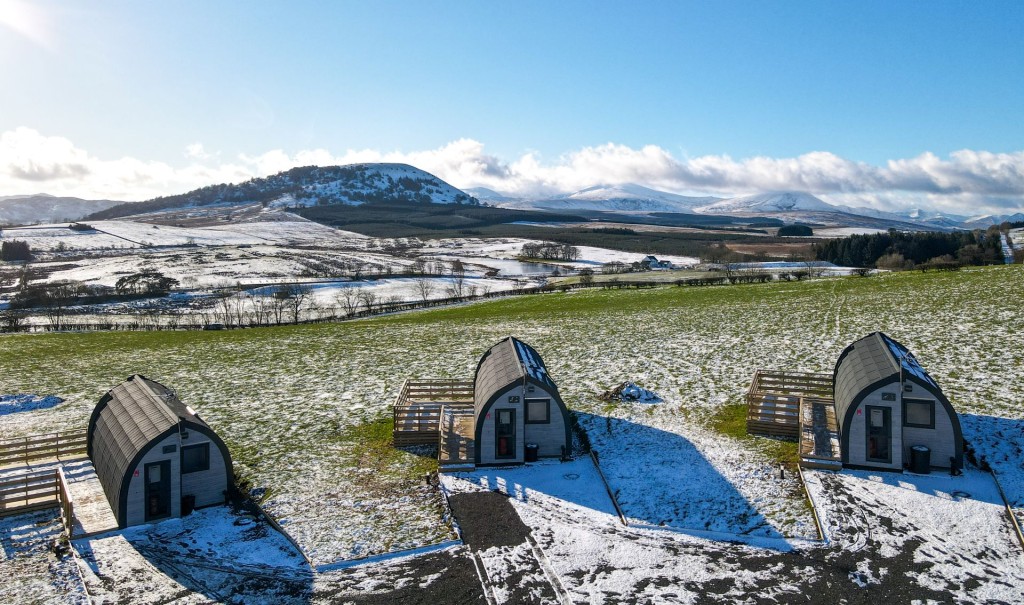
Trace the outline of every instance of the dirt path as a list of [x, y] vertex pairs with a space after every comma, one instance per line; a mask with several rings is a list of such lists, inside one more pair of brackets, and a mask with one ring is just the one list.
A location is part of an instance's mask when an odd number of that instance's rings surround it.
[[506, 496], [496, 492], [457, 493], [450, 497], [451, 508], [463, 531], [463, 538], [480, 563], [491, 595], [496, 603], [547, 603], [558, 604], [567, 602], [564, 592], [531, 533], [530, 528], [524, 524]]

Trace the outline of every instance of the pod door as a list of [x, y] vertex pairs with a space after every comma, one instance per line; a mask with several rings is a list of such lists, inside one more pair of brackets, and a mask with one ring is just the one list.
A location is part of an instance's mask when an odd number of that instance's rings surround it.
[[887, 407], [873, 406], [866, 406], [867, 416], [867, 439], [866, 460], [872, 462], [892, 463], [892, 458], [891, 444], [892, 438], [891, 409]]
[[146, 464], [144, 472], [145, 488], [145, 520], [150, 521], [170, 516], [171, 493], [170, 474], [170, 461], [159, 462]]
[[499, 459], [514, 459], [516, 456], [516, 410], [512, 409], [496, 409], [495, 436], [496, 451], [495, 457]]

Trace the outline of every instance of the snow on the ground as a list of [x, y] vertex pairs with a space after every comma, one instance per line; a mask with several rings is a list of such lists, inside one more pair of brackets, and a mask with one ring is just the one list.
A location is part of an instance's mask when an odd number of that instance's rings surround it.
[[[549, 565], [558, 578], [558, 585], [575, 602], [605, 603], [626, 602], [695, 602], [707, 590], [701, 585], [734, 582], [735, 588], [724, 592], [727, 600], [750, 593], [751, 587], [779, 581], [774, 569], [744, 569], [740, 562], [743, 557], [774, 555], [777, 550], [753, 546], [722, 542], [684, 533], [648, 527], [623, 526], [592, 462], [586, 457], [565, 463], [548, 461], [517, 467], [490, 469], [441, 477], [444, 487], [452, 493], [483, 490], [495, 490], [510, 496], [513, 506], [538, 543], [539, 558], [526, 547], [491, 548], [480, 555], [493, 582], [495, 570], [511, 575], [531, 569], [539, 561]], [[789, 546], [780, 541], [761, 541], [788, 550]], [[797, 591], [790, 587], [780, 592], [792, 594]], [[798, 571], [797, 577], [812, 574]]]
[[1009, 234], [1012, 241], [1013, 248], [1016, 250], [1024, 250], [1024, 228], [1017, 228], [1009, 231]]
[[[462, 279], [460, 285], [456, 286], [455, 279], [448, 277], [424, 277], [420, 278], [385, 278], [368, 281], [350, 282], [331, 282], [312, 285], [312, 295], [318, 305], [337, 307], [344, 290], [355, 290], [359, 292], [371, 292], [378, 302], [399, 301], [421, 301], [424, 297], [429, 300], [446, 298], [456, 296], [459, 291], [462, 296], [507, 291], [523, 287], [523, 282], [511, 279], [468, 277]], [[270, 294], [273, 288], [268, 287], [253, 292], [259, 294]]]
[[1005, 264], [1013, 264], [1014, 258], [1013, 246], [1005, 233], [1000, 233], [1001, 243], [1001, 249], [1005, 260]]
[[67, 251], [92, 251], [106, 249], [135, 249], [143, 247], [187, 246], [296, 245], [316, 246], [343, 243], [364, 242], [370, 238], [357, 233], [339, 230], [310, 221], [299, 220], [232, 223], [226, 222], [222, 225], [201, 227], [181, 227], [124, 220], [91, 221], [87, 223], [91, 230], [71, 230], [67, 224], [61, 224], [5, 229], [3, 239], [27, 241], [33, 251], [54, 251], [60, 246]]
[[[498, 259], [515, 259], [521, 255], [523, 245], [532, 241], [520, 238], [458, 238], [426, 241], [419, 251], [426, 254], [452, 254], [464, 256], [484, 257]], [[596, 268], [609, 262], [621, 262], [627, 264], [641, 261], [647, 255], [639, 253], [587, 246], [576, 246], [580, 253], [579, 258], [574, 261], [553, 261], [560, 265], [578, 268]], [[658, 260], [671, 262], [674, 266], [683, 267], [694, 266], [700, 262], [698, 258], [674, 255], [657, 255]]]
[[862, 227], [832, 227], [834, 228], [814, 229], [814, 236], [819, 237], [831, 237], [838, 238], [853, 235], [868, 235], [887, 232], [885, 229]]
[[0, 603], [65, 604], [69, 603], [89, 605], [70, 554], [54, 555], [49, 546], [60, 537], [63, 530], [57, 507], [40, 511], [4, 517], [0, 517], [0, 571], [4, 577], [0, 584]]
[[624, 513], [631, 522], [657, 526], [774, 538], [794, 536], [814, 537], [813, 521], [807, 511], [792, 508], [791, 499], [800, 496], [799, 478], [791, 472], [783, 479], [777, 466], [752, 464], [745, 452], [720, 436], [687, 424], [662, 418], [644, 418], [643, 404], [633, 403], [620, 406], [630, 411], [617, 418], [580, 414], [580, 422], [587, 431], [594, 449], [598, 451], [600, 463]]
[[571, 515], [581, 512], [592, 511], [617, 518], [617, 512], [590, 458], [585, 456], [569, 462], [544, 460], [526, 465], [506, 467], [482, 468], [469, 472], [441, 475], [442, 486], [451, 493], [474, 491], [498, 491], [522, 502], [531, 502], [537, 498], [547, 501], [555, 498], [565, 515]]
[[732, 263], [728, 266], [734, 270], [749, 270], [763, 272], [796, 271], [812, 271], [816, 274], [834, 276], [850, 275], [857, 268], [839, 266], [826, 261], [811, 261], [807, 262], [793, 261], [767, 261], [763, 262]]
[[312, 572], [295, 548], [280, 534], [264, 522], [221, 506], [200, 509], [186, 517], [132, 528], [72, 542], [83, 562], [82, 571], [90, 593], [103, 602], [165, 603], [170, 601], [188, 603], [209, 602], [282, 603], [303, 602], [312, 585]]
[[858, 561], [859, 579], [871, 586], [889, 572], [884, 559], [907, 555], [921, 568], [908, 573], [921, 585], [948, 592], [959, 602], [1022, 602], [1024, 598], [1024, 556], [1005, 512], [1005, 505], [990, 474], [969, 467], [961, 477], [937, 472], [929, 475], [847, 470], [837, 473], [826, 471], [805, 471], [807, 487], [817, 506], [820, 519], [829, 537], [837, 547], [860, 558], [875, 550], [883, 559]]
[[81, 259], [48, 261], [33, 264], [33, 269], [48, 272], [47, 281], [74, 280], [89, 284], [114, 286], [119, 278], [141, 270], [154, 270], [177, 280], [185, 288], [230, 287], [239, 284], [290, 282], [314, 279], [309, 274], [316, 275], [322, 270], [335, 274], [347, 272], [358, 263], [366, 274], [384, 272], [389, 268], [397, 272], [406, 271], [413, 261], [396, 258], [390, 255], [359, 250], [307, 250], [285, 247], [263, 246], [219, 248], [182, 248], [154, 250], [142, 250], [132, 254]]
[[[547, 563], [570, 598], [579, 602], [743, 602], [756, 593], [769, 602], [790, 602], [812, 594], [823, 602], [842, 602], [859, 596], [892, 601], [895, 595], [912, 594], [922, 602], [1020, 602], [1024, 595], [1024, 564], [990, 475], [970, 469], [961, 477], [844, 471], [840, 473], [808, 471], [808, 486], [829, 537], [828, 543], [753, 539], [741, 544], [726, 537], [637, 526], [622, 526], [588, 458], [567, 463], [545, 462], [518, 467], [485, 469], [441, 477], [449, 493], [489, 490], [505, 493], [539, 545], [536, 553], [525, 547], [489, 548], [479, 554], [492, 582], [496, 574], [516, 575], [536, 567], [535, 560]], [[503, 593], [495, 589], [499, 603]]]
[[41, 396], [33, 394], [0, 394], [0, 416], [26, 411], [50, 408], [62, 403], [63, 399], [54, 395]]

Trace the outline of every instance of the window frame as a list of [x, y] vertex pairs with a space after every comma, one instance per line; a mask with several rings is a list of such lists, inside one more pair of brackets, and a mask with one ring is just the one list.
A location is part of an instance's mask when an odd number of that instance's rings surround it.
[[[930, 399], [908, 398], [904, 397], [902, 401], [903, 407], [903, 427], [916, 428], [935, 429], [935, 401]], [[911, 423], [907, 414], [908, 404], [915, 405], [925, 404], [929, 405], [929, 424]]]
[[[551, 398], [526, 398], [524, 401], [524, 419], [525, 424], [550, 424], [551, 420]], [[538, 403], [543, 401], [545, 404], [545, 418], [539, 420], [531, 418], [530, 407], [530, 403]]]
[[[210, 441], [196, 444], [184, 445], [180, 448], [181, 454], [180, 464], [181, 468], [181, 474], [187, 474], [208, 471], [210, 468]], [[186, 451], [194, 451], [199, 450], [204, 452], [203, 461], [199, 468], [187, 468], [185, 460]]]

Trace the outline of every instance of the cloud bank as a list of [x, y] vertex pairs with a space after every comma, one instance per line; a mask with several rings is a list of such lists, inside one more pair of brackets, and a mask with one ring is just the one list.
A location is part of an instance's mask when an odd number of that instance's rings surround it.
[[289, 154], [281, 149], [226, 159], [197, 141], [182, 150], [183, 165], [133, 158], [105, 159], [94, 156], [67, 139], [22, 127], [0, 134], [0, 195], [44, 192], [90, 198], [138, 200], [188, 191], [205, 185], [242, 181], [299, 166], [344, 164], [364, 162], [402, 162], [424, 169], [460, 188], [480, 186], [519, 196], [543, 196], [574, 191], [597, 184], [635, 183], [657, 189], [684, 194], [709, 194], [727, 197], [769, 191], [806, 191], [834, 203], [888, 210], [922, 208], [960, 214], [1017, 212], [1024, 208], [1024, 150], [1006, 154], [962, 149], [943, 158], [927, 152], [912, 158], [894, 159], [881, 166], [846, 159], [825, 151], [816, 151], [790, 158], [755, 157], [736, 160], [724, 154], [679, 159], [657, 146], [632, 147], [611, 143], [581, 149], [548, 161], [531, 152], [510, 161], [487, 153], [482, 142], [463, 138], [431, 150], [408, 152], [383, 152], [376, 150], [349, 150], [337, 155], [326, 149], [304, 150]]

